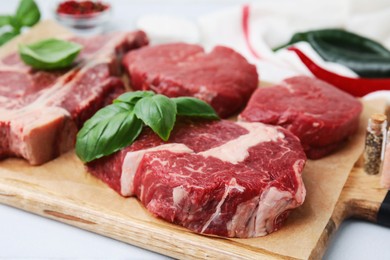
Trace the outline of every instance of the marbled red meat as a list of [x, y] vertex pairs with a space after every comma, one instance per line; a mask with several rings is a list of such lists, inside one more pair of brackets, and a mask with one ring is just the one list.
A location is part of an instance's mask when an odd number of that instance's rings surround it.
[[279, 229], [288, 216], [290, 211], [303, 203], [305, 196], [305, 190], [301, 176], [306, 157], [298, 138], [283, 128], [256, 123], [237, 123], [223, 120], [210, 122], [200, 121], [182, 121], [176, 125], [168, 142], [164, 142], [149, 129], [145, 129], [139, 138], [131, 145], [112, 155], [93, 161], [87, 165], [89, 172], [104, 181], [123, 196], [136, 196], [153, 215], [173, 223], [181, 225], [198, 233], [241, 238], [262, 236]]
[[262, 122], [267, 124], [278, 125], [288, 129], [300, 139], [308, 158], [315, 159], [321, 158], [333, 152], [343, 146], [347, 139], [357, 131], [359, 124], [359, 119], [362, 108], [362, 104], [356, 98], [321, 80], [304, 76], [289, 78], [274, 86], [266, 88], [260, 88], [254, 93], [245, 109], [238, 117], [242, 120], [252, 122]]
[[124, 91], [123, 82], [119, 79], [120, 73], [120, 64], [117, 59], [126, 51], [146, 45], [148, 41], [144, 33], [139, 31], [131, 33], [119, 33], [97, 36], [90, 38], [81, 38], [77, 37], [69, 40], [82, 44], [83, 48], [73, 67], [65, 70], [49, 71], [41, 71], [30, 68], [21, 61], [17, 53], [11, 54], [0, 60], [0, 158], [13, 157], [24, 157], [30, 164], [37, 165], [52, 159], [73, 147], [78, 128], [101, 107], [111, 102], [113, 98]]
[[219, 46], [215, 47], [211, 52], [206, 53], [201, 46], [181, 43], [175, 43], [145, 47], [130, 53], [125, 56], [123, 60], [123, 64], [127, 69], [130, 79], [132, 87], [136, 90], [152, 90], [170, 97], [185, 96], [193, 96], [208, 102], [216, 111], [222, 117], [228, 117], [239, 111], [246, 103], [258, 84], [259, 79], [257, 74], [256, 67], [248, 63], [245, 58], [230, 48]]

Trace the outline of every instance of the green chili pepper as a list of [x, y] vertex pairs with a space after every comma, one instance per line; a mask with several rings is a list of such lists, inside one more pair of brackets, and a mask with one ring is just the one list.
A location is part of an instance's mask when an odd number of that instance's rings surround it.
[[324, 60], [338, 63], [344, 65], [352, 70], [362, 77], [371, 78], [381, 78], [390, 77], [390, 51], [380, 44], [370, 39], [360, 36], [356, 34], [339, 29], [322, 29], [324, 30], [319, 30], [297, 33], [293, 36], [289, 43], [278, 48], [275, 50], [282, 48], [300, 41], [307, 41], [312, 47]]

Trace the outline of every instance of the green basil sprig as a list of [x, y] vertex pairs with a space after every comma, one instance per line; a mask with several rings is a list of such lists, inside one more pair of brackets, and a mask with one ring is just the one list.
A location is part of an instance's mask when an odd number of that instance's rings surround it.
[[75, 43], [57, 39], [47, 39], [28, 45], [19, 45], [19, 53], [22, 60], [28, 65], [34, 68], [39, 69], [45, 70], [56, 69], [61, 69], [70, 66], [79, 53], [83, 46]]
[[15, 16], [14, 16], [17, 23], [22, 26], [28, 26], [30, 27], [36, 24], [40, 19], [40, 12], [38, 7], [34, 0], [21, 0], [21, 1], [17, 9]]
[[203, 101], [196, 98], [180, 97], [176, 98], [171, 99], [176, 103], [177, 109], [177, 113], [182, 116], [193, 116], [206, 118], [215, 119], [216, 114], [213, 108]]
[[167, 141], [176, 121], [176, 116], [188, 116], [205, 118], [210, 119], [218, 119], [218, 116], [210, 105], [198, 99], [190, 97], [169, 98], [163, 95], [157, 94], [150, 91], [137, 91], [123, 94], [116, 99], [112, 104], [99, 110], [94, 116], [87, 120], [77, 136], [76, 147], [76, 153], [83, 162], [88, 162], [111, 154], [133, 143], [139, 135], [145, 125], [150, 127], [162, 140]]
[[18, 32], [10, 31], [11, 32], [6, 32], [1, 35], [0, 36], [0, 46], [7, 42], [19, 34]]
[[22, 27], [26, 26], [30, 27], [34, 25], [40, 21], [41, 15], [38, 7], [34, 0], [20, 0], [18, 7], [14, 15], [0, 15], [0, 27], [6, 26], [10, 27], [0, 36], [0, 46], [13, 38], [21, 32]]
[[165, 96], [161, 95], [154, 95], [154, 96], [142, 98], [135, 104], [134, 108], [134, 112], [136, 116], [140, 119], [165, 141], [169, 139], [170, 132], [171, 132], [174, 126], [176, 119], [177, 110], [176, 105], [172, 100]]
[[100, 157], [108, 155], [132, 143], [139, 135], [142, 129], [142, 121], [136, 117], [131, 105], [126, 103], [114, 103], [100, 110], [89, 120], [85, 123], [83, 127], [77, 135], [76, 150], [77, 154], [83, 161], [88, 162]]

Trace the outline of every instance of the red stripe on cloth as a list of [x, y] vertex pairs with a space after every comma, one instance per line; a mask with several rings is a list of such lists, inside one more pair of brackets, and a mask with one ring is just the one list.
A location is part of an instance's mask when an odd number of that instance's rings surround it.
[[337, 87], [342, 90], [347, 92], [355, 96], [361, 97], [371, 92], [382, 90], [390, 90], [390, 79], [384, 78], [375, 78], [370, 79], [366, 78], [352, 78], [343, 76], [326, 70], [319, 66], [315, 63], [299, 49], [295, 47], [289, 47], [288, 50], [295, 52], [301, 60], [306, 66], [316, 77], [329, 83]]
[[242, 27], [244, 35], [245, 42], [250, 52], [255, 58], [260, 59], [260, 55], [256, 52], [251, 44], [249, 36], [249, 24], [250, 10], [250, 6], [246, 4], [246, 5], [243, 6], [242, 13]]

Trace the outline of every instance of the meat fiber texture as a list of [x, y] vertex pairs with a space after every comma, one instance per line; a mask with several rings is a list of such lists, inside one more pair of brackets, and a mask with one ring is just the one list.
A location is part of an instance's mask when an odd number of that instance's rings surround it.
[[251, 95], [258, 86], [258, 75], [255, 67], [247, 62], [244, 57], [230, 48], [219, 46], [216, 47], [210, 52], [206, 54], [202, 46], [182, 43], [173, 43], [146, 47], [130, 53], [124, 57], [123, 63], [126, 68], [130, 78], [131, 86], [136, 90], [152, 90], [170, 97], [187, 96], [192, 96], [200, 99], [210, 104], [223, 119], [234, 114], [244, 107]]
[[69, 40], [82, 44], [83, 48], [74, 65], [71, 69], [50, 71], [35, 70], [23, 63], [16, 52], [0, 60], [0, 158], [13, 157], [23, 157], [32, 165], [38, 165], [44, 163], [73, 148], [77, 131], [84, 121], [94, 114], [98, 109], [112, 102], [113, 98], [124, 91], [124, 86], [120, 78], [120, 63], [118, 58], [126, 51], [142, 46], [148, 43], [146, 36], [142, 31], [130, 33], [118, 33], [107, 35], [96, 36], [92, 38], [74, 38]]
[[352, 135], [358, 130], [360, 113], [362, 112], [362, 104], [355, 98], [347, 93], [342, 91], [323, 81], [314, 78], [303, 76], [297, 76], [285, 80], [275, 86], [256, 90], [244, 111], [240, 114], [239, 118], [244, 121], [257, 122], [281, 126], [289, 130], [299, 138], [308, 157], [312, 159], [318, 159], [330, 154], [341, 147], [348, 139]]
[[182, 121], [176, 125], [168, 142], [164, 142], [149, 129], [145, 129], [141, 135], [133, 144], [114, 154], [94, 161], [87, 165], [89, 172], [102, 180], [123, 196], [136, 196], [152, 214], [169, 222], [183, 226], [197, 233], [229, 237], [245, 238], [263, 236], [280, 228], [292, 210], [303, 203], [306, 193], [301, 174], [306, 161], [306, 157], [298, 138], [283, 128], [258, 123], [222, 121]]

